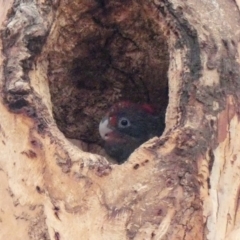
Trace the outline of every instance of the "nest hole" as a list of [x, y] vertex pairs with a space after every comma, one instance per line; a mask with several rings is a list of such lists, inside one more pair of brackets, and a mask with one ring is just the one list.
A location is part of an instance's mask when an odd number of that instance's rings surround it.
[[50, 89], [53, 106], [54, 117], [59, 128], [67, 138], [80, 141], [81, 149], [95, 153], [100, 153], [101, 141], [98, 131], [99, 122], [111, 105], [122, 100], [128, 100], [138, 103], [151, 103], [164, 115], [168, 102], [168, 84], [167, 73], [169, 65], [169, 56], [167, 42], [159, 26], [157, 17], [152, 12], [151, 6], [143, 1], [91, 1], [87, 0], [67, 2], [61, 1], [54, 26], [48, 38], [53, 40], [54, 46], [47, 46], [49, 62], [48, 74], [50, 81]]

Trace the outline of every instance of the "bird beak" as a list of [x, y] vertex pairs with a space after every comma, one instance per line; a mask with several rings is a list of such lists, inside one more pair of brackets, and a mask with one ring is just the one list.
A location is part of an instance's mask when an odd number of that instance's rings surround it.
[[109, 133], [111, 133], [113, 130], [108, 126], [109, 122], [108, 117], [106, 117], [102, 119], [99, 125], [99, 132], [101, 136], [102, 139], [104, 140], [108, 139]]

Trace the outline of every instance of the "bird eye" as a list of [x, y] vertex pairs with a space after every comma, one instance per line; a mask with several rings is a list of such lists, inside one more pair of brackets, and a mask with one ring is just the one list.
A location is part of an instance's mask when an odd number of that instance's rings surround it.
[[125, 128], [130, 126], [130, 121], [126, 118], [122, 118], [120, 119], [118, 124], [120, 128]]

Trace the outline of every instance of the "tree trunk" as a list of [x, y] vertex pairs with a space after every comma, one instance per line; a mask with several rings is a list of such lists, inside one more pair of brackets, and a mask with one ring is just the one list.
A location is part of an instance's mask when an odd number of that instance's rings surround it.
[[[154, 239], [236, 240], [240, 238], [240, 217], [239, 202], [240, 176], [239, 112], [240, 86], [239, 53], [240, 1], [218, 0], [213, 1], [197, 0], [128, 1], [122, 0], [44, 1], [0, 0], [1, 50], [0, 59], [1, 65], [0, 146], [0, 239], [71, 240], [85, 239], [94, 240]], [[153, 103], [166, 117], [166, 127], [162, 136], [153, 138], [135, 150], [124, 164], [118, 165], [104, 153], [98, 131], [98, 123], [108, 108], [114, 103], [122, 99]]]

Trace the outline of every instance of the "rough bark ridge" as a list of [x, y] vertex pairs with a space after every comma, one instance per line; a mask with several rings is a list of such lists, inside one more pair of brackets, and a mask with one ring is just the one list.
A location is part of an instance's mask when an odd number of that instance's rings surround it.
[[[170, 0], [156, 1], [19, 1], [0, 1], [1, 45], [2, 53], [0, 57], [1, 64], [0, 145], [0, 177], [1, 181], [0, 192], [0, 239], [7, 239], [115, 239], [239, 239], [239, 171], [240, 165], [238, 137], [240, 128], [238, 113], [240, 84], [239, 61], [239, 34], [236, 30], [240, 24], [239, 3], [225, 0], [209, 1], [190, 0], [184, 1]], [[98, 119], [110, 102], [130, 96], [136, 101], [145, 100], [156, 103], [160, 109], [169, 102], [166, 113], [166, 129], [162, 138], [153, 138], [134, 152], [126, 163], [121, 166], [110, 164], [103, 156], [82, 151], [87, 147], [78, 148], [67, 140], [58, 127], [69, 137], [77, 137], [72, 133], [79, 128], [78, 137], [88, 143], [99, 144], [95, 127]], [[169, 101], [164, 97], [169, 86]], [[140, 90], [140, 95], [134, 94], [133, 88]], [[168, 82], [165, 75], [169, 63]], [[157, 44], [163, 49], [162, 56]], [[58, 125], [53, 118], [52, 108]], [[92, 119], [90, 126], [85, 124]]]

